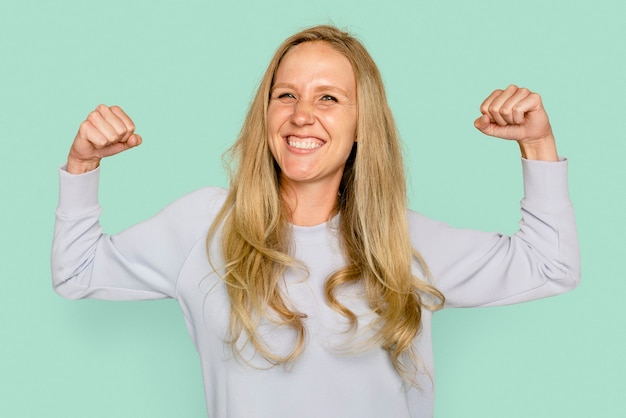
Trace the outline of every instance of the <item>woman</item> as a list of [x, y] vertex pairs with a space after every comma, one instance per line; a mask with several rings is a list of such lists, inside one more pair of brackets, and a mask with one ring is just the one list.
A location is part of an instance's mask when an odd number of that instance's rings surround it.
[[279, 47], [263, 78], [232, 153], [235, 165], [229, 191], [211, 188], [199, 190], [173, 203], [153, 218], [114, 236], [103, 235], [98, 220], [97, 185], [100, 159], [142, 144], [131, 119], [118, 107], [100, 106], [82, 123], [70, 151], [66, 168], [61, 169], [61, 193], [51, 259], [55, 291], [68, 298], [134, 299], [177, 298], [201, 360], [209, 417], [425, 417], [433, 415], [434, 383], [430, 325], [433, 312], [445, 306], [488, 306], [515, 303], [558, 294], [575, 287], [579, 280], [578, 247], [574, 218], [567, 191], [566, 160], [559, 161], [549, 121], [538, 95], [514, 86], [494, 91], [483, 103], [475, 126], [485, 134], [518, 141], [523, 159], [525, 189], [520, 230], [512, 236], [454, 229], [407, 210], [405, 184], [398, 137], [379, 72], [363, 45], [349, 35], [330, 26], [318, 26], [293, 35]]

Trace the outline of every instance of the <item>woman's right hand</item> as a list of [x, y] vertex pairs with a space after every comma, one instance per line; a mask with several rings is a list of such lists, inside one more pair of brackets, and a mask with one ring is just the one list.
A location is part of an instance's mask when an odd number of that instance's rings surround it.
[[99, 105], [81, 124], [70, 150], [67, 163], [67, 172], [74, 174], [81, 174], [96, 169], [99, 165], [102, 158], [117, 154], [141, 144], [142, 137], [135, 133], [135, 125], [125, 112], [118, 106]]

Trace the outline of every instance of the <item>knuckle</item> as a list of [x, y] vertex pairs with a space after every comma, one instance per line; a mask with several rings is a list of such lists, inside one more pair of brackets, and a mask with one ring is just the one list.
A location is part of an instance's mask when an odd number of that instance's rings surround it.
[[87, 115], [86, 122], [93, 122], [99, 118], [100, 116], [98, 111], [96, 110], [95, 110], [91, 112]]
[[83, 131], [90, 128], [92, 125], [91, 121], [89, 119], [89, 115], [88, 118], [82, 122], [79, 126], [79, 131]]
[[97, 148], [101, 148], [107, 145], [107, 142], [106, 138], [102, 137], [98, 137], [90, 139], [90, 142]]
[[77, 138], [85, 139], [88, 137], [91, 126], [90, 122], [86, 121], [85, 121], [80, 124], [77, 135]]
[[508, 107], [503, 107], [505, 108], [501, 108], [499, 112], [503, 117], [507, 117], [511, 116], [513, 111], [512, 108]]

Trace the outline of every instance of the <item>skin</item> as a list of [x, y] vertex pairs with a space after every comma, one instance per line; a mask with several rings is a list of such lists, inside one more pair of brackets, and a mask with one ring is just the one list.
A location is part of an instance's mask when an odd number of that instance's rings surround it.
[[[308, 42], [294, 47], [287, 53], [278, 69], [270, 100], [268, 112], [268, 129], [269, 145], [276, 160], [281, 168], [281, 191], [291, 211], [292, 223], [303, 226], [319, 224], [329, 219], [334, 212], [341, 174], [352, 145], [355, 140], [357, 113], [354, 73], [347, 59], [323, 42]], [[518, 142], [523, 157], [531, 160], [558, 161], [554, 136], [540, 96], [526, 89], [512, 85], [503, 90], [494, 90], [480, 106], [481, 116], [474, 121], [475, 127], [487, 135]], [[68, 154], [67, 171], [73, 174], [80, 174], [96, 169], [100, 164], [101, 159], [134, 148], [142, 143], [142, 137], [135, 133], [135, 124], [119, 106], [99, 105], [81, 124]], [[294, 147], [293, 141], [317, 145], [311, 148]]]
[[297, 225], [315, 225], [327, 221], [336, 205], [336, 198], [346, 161], [356, 140], [357, 113], [356, 80], [349, 60], [326, 43], [317, 41], [300, 44], [289, 50], [279, 65], [272, 88], [267, 117], [268, 127], [269, 147], [281, 170], [280, 177], [281, 191], [290, 210], [293, 223]]

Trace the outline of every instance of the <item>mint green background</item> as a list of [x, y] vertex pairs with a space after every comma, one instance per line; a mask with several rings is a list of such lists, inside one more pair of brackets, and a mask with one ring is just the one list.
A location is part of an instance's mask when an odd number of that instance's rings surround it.
[[571, 194], [577, 210], [583, 265], [583, 285], [568, 295], [511, 307], [448, 311], [437, 314], [434, 325], [438, 392], [436, 417], [624, 417], [625, 365], [624, 299], [625, 172], [622, 161], [626, 148], [626, 3], [620, 0], [330, 1], [303, 2], [268, 0], [262, 2], [164, 1], [85, 1], [1, 0], [0, 7], [0, 158], [2, 201], [0, 208], [0, 417], [204, 417], [205, 411], [198, 361], [175, 301], [134, 303], [64, 300], [54, 294], [49, 283], [49, 253], [57, 191], [57, 168], [63, 161], [80, 121], [100, 102], [122, 105], [134, 119], [145, 142], [141, 148], [104, 162], [101, 195], [106, 229], [113, 233], [144, 219], [180, 195], [204, 185], [226, 185], [219, 157], [236, 136], [252, 93], [275, 47], [288, 35], [308, 25], [333, 22], [358, 34], [379, 64], [406, 148], [413, 208], [454, 225], [512, 233], [516, 228], [521, 187], [517, 145], [481, 136], [472, 126], [479, 104], [493, 89], [516, 83], [541, 92], [552, 121], [561, 154], [570, 158]]

